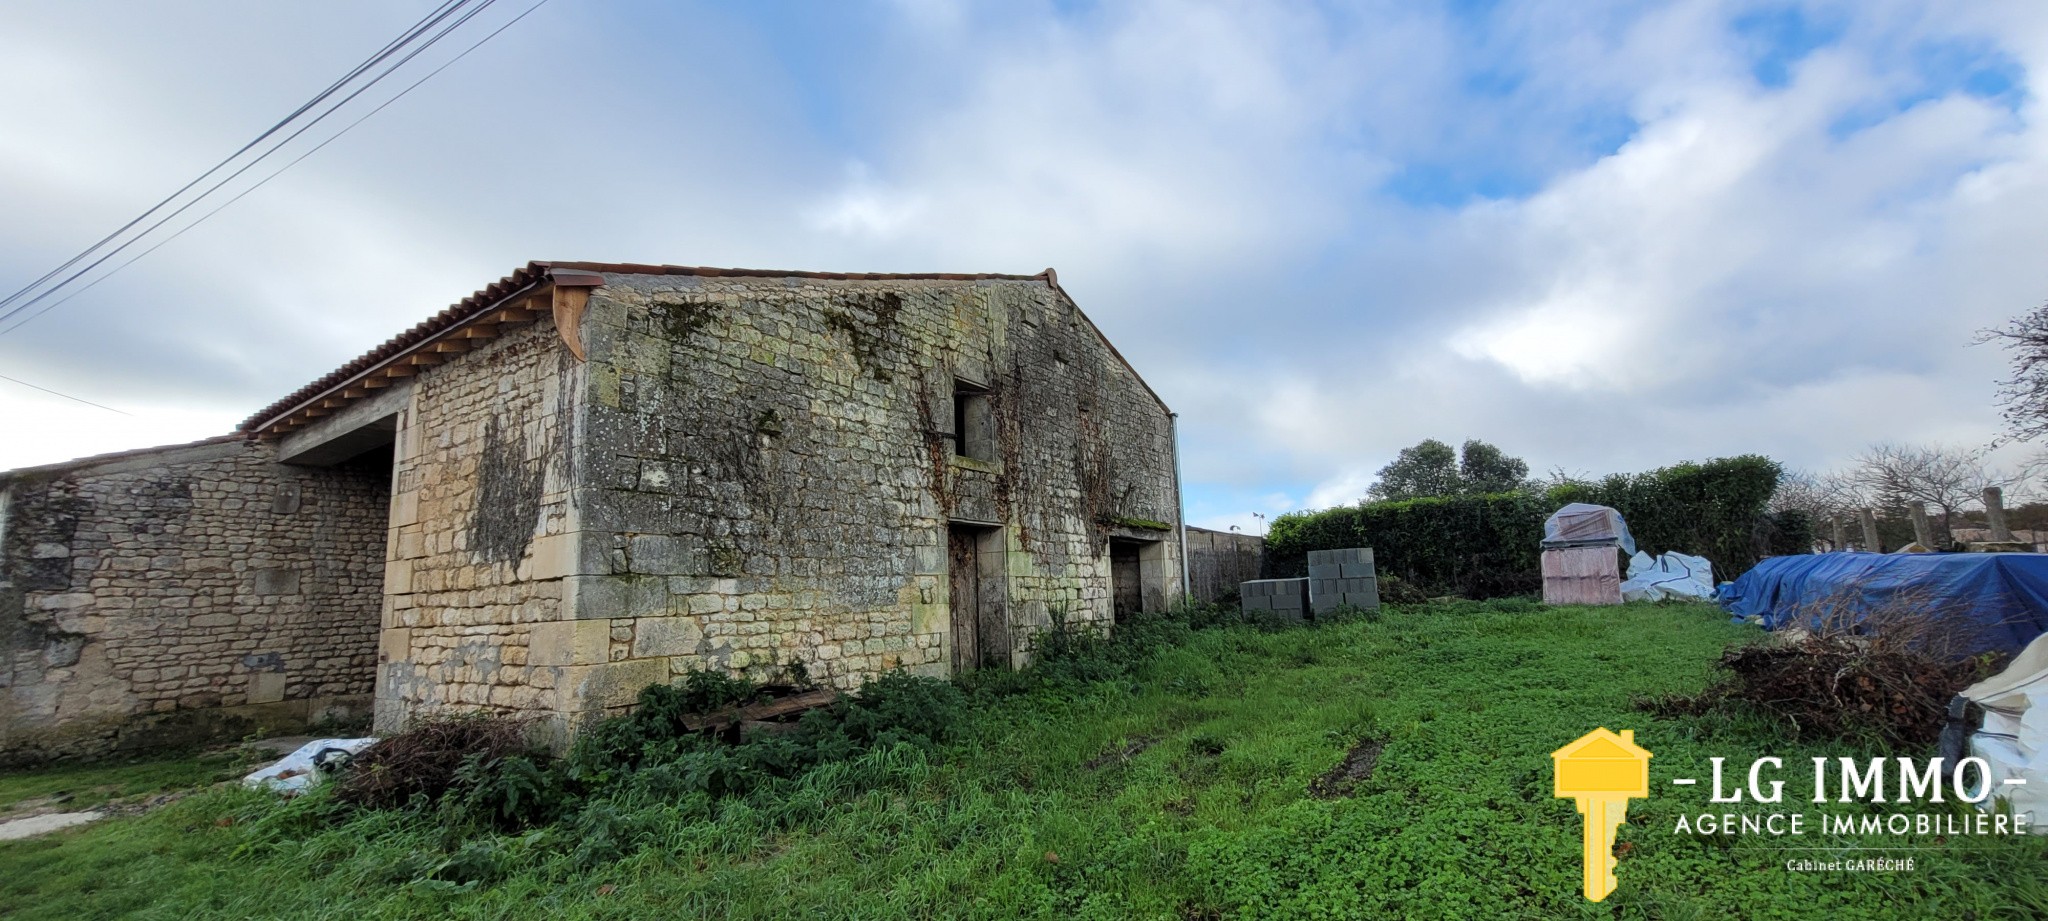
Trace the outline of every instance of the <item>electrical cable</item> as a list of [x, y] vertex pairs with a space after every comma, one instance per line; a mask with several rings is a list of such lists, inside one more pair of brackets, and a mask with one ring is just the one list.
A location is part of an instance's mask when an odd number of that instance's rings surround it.
[[0, 375], [0, 379], [90, 406], [126, 416], [133, 415], [121, 410], [48, 388], [11, 377]]
[[[549, 1], [539, 0], [534, 4], [481, 39], [329, 137], [262, 179], [145, 250], [49, 305], [0, 329], [0, 336], [6, 335], [87, 291], [196, 227], [328, 145], [465, 57]], [[11, 312], [0, 317], [3, 324]]]
[[473, 8], [358, 89], [324, 111], [300, 128], [197, 196], [86, 266], [31, 298], [0, 312], [0, 323], [9, 320], [49, 297], [141, 240], [154, 231], [228, 184], [368, 90], [498, 1], [482, 0], [481, 5]]
[[334, 83], [239, 149], [130, 221], [55, 268], [0, 301], [0, 308], [11, 304], [115, 239], [277, 132], [382, 60], [452, 12], [451, 7], [457, 7], [471, 0], [446, 0], [443, 5]]

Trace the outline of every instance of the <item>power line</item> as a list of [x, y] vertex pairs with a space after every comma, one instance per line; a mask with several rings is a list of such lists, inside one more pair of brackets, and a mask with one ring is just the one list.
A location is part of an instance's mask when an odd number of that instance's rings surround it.
[[441, 7], [416, 24], [306, 103], [302, 105], [249, 142], [130, 221], [55, 268], [0, 301], [0, 308], [10, 304], [74, 265], [144, 220], [278, 131], [392, 53], [395, 49], [411, 42], [426, 28], [446, 17], [453, 6], [458, 6], [470, 0], [446, 0]]
[[[375, 86], [494, 4], [498, 0], [483, 0], [480, 4], [471, 8], [373, 77], [366, 83], [324, 110], [292, 133], [198, 195], [156, 221], [140, 232], [100, 256], [84, 267], [32, 297], [0, 312], [0, 323], [21, 317], [4, 329], [0, 329], [0, 336], [11, 332], [119, 271], [197, 225], [297, 163], [381, 110], [493, 38], [543, 5], [548, 0], [540, 0], [457, 55], [343, 129], [257, 183], [173, 234], [93, 281], [85, 287], [32, 314], [21, 316], [24, 312], [61, 291], [117, 255], [142, 241], [149, 235], [239, 177]], [[338, 88], [388, 58], [399, 49], [412, 42], [472, 0], [449, 0], [420, 26], [410, 30], [337, 83]], [[314, 107], [333, 92], [332, 88], [294, 113], [294, 117]], [[61, 272], [99, 247], [95, 246], [58, 269], [45, 275], [45, 279]], [[161, 203], [127, 226], [131, 227], [161, 208]], [[221, 167], [217, 167], [187, 185], [187, 189], [201, 181]], [[245, 147], [244, 151], [263, 140], [261, 136], [256, 141]], [[275, 133], [275, 129], [264, 134], [263, 138]], [[120, 235], [119, 230], [108, 239]], [[25, 291], [35, 288], [33, 284]], [[223, 165], [235, 158], [231, 157]]]
[[133, 416], [130, 413], [78, 397], [11, 377], [0, 375], [0, 379], [79, 403], [126, 416]]
[[318, 115], [238, 169], [140, 232], [102, 255], [86, 266], [34, 296], [0, 313], [0, 323], [10, 319], [49, 297], [133, 245], [237, 178], [353, 100], [497, 1], [482, 0], [482, 4], [472, 9], [353, 92]]
[[[334, 134], [195, 220], [78, 289], [32, 313], [0, 329], [0, 336], [4, 336], [84, 293], [211, 218], [339, 138], [465, 57], [549, 1], [539, 0], [519, 14], [373, 109], [353, 121]], [[0, 316], [1, 323], [18, 311], [11, 311]]]

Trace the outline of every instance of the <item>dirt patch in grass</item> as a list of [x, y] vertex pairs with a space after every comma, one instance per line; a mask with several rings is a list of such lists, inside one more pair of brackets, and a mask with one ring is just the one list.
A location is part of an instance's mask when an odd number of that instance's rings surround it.
[[1342, 762], [1310, 783], [1309, 792], [1317, 798], [1326, 799], [1342, 798], [1351, 796], [1359, 784], [1370, 777], [1386, 744], [1385, 739], [1364, 739], [1357, 743], [1347, 754]]
[[1097, 770], [1111, 763], [1126, 763], [1132, 758], [1145, 751], [1158, 741], [1156, 737], [1142, 736], [1130, 740], [1123, 746], [1103, 753], [1085, 763], [1087, 770]]

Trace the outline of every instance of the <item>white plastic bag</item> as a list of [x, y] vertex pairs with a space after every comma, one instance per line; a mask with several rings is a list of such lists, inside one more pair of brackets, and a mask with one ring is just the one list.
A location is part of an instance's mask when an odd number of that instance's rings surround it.
[[1624, 601], [1657, 600], [1672, 598], [1710, 600], [1715, 591], [1710, 562], [1702, 557], [1670, 552], [1657, 557], [1638, 551], [1631, 557], [1627, 579], [1620, 585]]
[[299, 793], [307, 789], [316, 778], [321, 754], [330, 750], [337, 750], [351, 756], [360, 752], [377, 742], [377, 737], [349, 739], [319, 739], [307, 743], [282, 759], [245, 777], [243, 781], [246, 786], [267, 788], [289, 793]]
[[[2009, 804], [2014, 813], [2028, 816], [2036, 833], [2048, 831], [2048, 634], [2031, 642], [2004, 672], [1964, 689], [1960, 694], [1984, 709], [1983, 726], [1969, 738], [1969, 753], [1984, 759], [1990, 768], [1988, 781], [1995, 796], [1981, 805], [1987, 808], [1999, 800]], [[2021, 782], [2007, 785], [2008, 778]]]

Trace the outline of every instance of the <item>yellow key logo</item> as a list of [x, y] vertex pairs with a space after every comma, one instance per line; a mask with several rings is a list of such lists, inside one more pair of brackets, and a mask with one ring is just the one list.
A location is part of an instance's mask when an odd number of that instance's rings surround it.
[[1652, 753], [1634, 744], [1632, 729], [1617, 734], [1602, 727], [1551, 753], [1554, 764], [1554, 797], [1575, 799], [1578, 811], [1584, 816], [1582, 850], [1584, 895], [1589, 901], [1600, 902], [1616, 888], [1613, 848], [1617, 828], [1625, 819], [1628, 800], [1648, 795], [1648, 765]]

